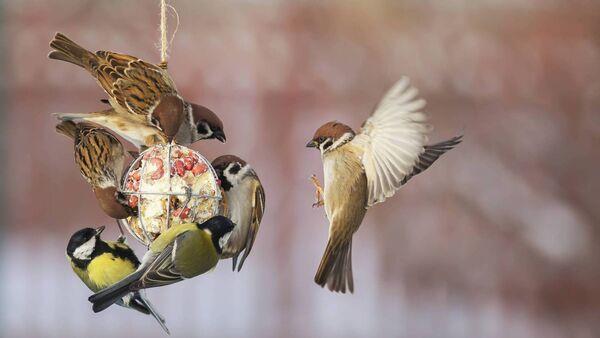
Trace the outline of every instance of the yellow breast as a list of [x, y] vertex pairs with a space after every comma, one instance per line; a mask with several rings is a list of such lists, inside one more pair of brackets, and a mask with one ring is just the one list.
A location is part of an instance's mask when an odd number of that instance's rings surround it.
[[130, 261], [118, 258], [109, 253], [104, 253], [93, 259], [89, 264], [87, 268], [87, 279], [81, 278], [84, 282], [92, 291], [96, 292], [116, 283], [135, 271], [135, 265]]

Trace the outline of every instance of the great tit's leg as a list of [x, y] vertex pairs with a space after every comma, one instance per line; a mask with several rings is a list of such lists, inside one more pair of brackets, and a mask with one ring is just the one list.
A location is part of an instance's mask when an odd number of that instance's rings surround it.
[[317, 202], [313, 203], [312, 207], [320, 207], [324, 205], [323, 195], [324, 195], [323, 189], [321, 184], [316, 176], [316, 175], [313, 174], [310, 178], [311, 181], [315, 187], [315, 195], [316, 201]]

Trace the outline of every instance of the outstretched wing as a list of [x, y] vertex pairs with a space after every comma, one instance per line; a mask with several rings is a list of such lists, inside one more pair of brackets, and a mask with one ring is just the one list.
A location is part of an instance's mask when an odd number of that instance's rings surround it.
[[167, 94], [176, 94], [176, 90], [175, 85], [166, 71], [157, 66], [129, 55], [121, 54], [105, 51], [99, 51], [95, 53], [99, 60], [97, 68], [95, 70], [97, 80], [101, 86], [106, 92], [118, 105], [134, 114], [144, 116], [154, 107], [158, 104], [162, 95]]
[[427, 142], [427, 135], [432, 128], [426, 122], [426, 115], [421, 110], [425, 105], [425, 100], [417, 98], [418, 90], [411, 86], [408, 77], [403, 77], [387, 92], [370, 117], [365, 121], [359, 134], [351, 141], [363, 149], [362, 163], [366, 172], [368, 191], [368, 206], [383, 202], [386, 198], [391, 197], [402, 184], [404, 179], [412, 173], [415, 165]]

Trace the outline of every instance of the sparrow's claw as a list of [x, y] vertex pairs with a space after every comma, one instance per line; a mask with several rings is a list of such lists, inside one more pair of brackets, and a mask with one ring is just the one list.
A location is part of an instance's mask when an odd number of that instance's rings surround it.
[[126, 239], [127, 238], [123, 235], [120, 235], [117, 239], [116, 241], [119, 243], [125, 243]]
[[316, 202], [312, 204], [312, 207], [320, 207], [324, 205], [323, 195], [324, 195], [323, 189], [321, 184], [316, 176], [316, 175], [313, 174], [310, 178], [310, 179], [315, 187], [316, 191], [315, 192]]

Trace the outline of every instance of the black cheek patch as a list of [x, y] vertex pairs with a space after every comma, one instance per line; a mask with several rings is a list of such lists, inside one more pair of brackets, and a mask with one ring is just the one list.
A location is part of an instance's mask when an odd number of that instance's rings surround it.
[[207, 135], [209, 132], [207, 128], [206, 129], [207, 124], [204, 122], [199, 122], [197, 126], [197, 130], [198, 134], [203, 135]]
[[225, 191], [229, 191], [232, 187], [231, 183], [228, 181], [226, 177], [222, 177], [220, 178], [221, 182], [221, 186]]
[[331, 139], [327, 139], [323, 144], [323, 149], [325, 150], [332, 146], [333, 145], [333, 141]]
[[235, 175], [241, 170], [241, 166], [237, 163], [235, 164], [229, 169], [229, 173], [233, 175]]

